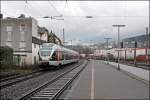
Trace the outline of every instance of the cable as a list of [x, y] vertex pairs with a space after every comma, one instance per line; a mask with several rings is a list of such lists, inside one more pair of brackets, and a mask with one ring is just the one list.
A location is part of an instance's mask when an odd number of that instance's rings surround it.
[[53, 10], [54, 8], [56, 12], [61, 16], [62, 15], [54, 6], [50, 1], [51, 0], [48, 0], [48, 2], [53, 8]]
[[32, 11], [38, 14], [39, 12], [41, 16], [42, 15], [40, 11], [37, 12], [34, 7], [33, 8], [29, 2], [27, 2], [27, 0], [25, 0], [26, 2], [25, 3], [31, 7], [29, 8], [33, 9], [29, 11]]
[[64, 11], [67, 5], [68, 5], [67, 0], [66, 1], [64, 7], [62, 11], [63, 14], [64, 12]]

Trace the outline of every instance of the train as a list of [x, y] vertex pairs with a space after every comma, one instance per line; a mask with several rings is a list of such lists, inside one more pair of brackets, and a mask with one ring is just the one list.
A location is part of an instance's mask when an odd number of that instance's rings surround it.
[[39, 57], [39, 66], [60, 66], [72, 63], [78, 62], [79, 60], [79, 55], [80, 57], [79, 53], [75, 51], [64, 47], [53, 43], [44, 43], [40, 46], [42, 47], [40, 48], [38, 53]]

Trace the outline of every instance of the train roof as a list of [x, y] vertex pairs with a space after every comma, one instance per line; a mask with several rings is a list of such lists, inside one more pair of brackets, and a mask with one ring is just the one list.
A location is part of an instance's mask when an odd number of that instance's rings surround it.
[[56, 49], [62, 49], [64, 51], [71, 52], [72, 53], [79, 54], [79, 53], [75, 51], [64, 47], [53, 43], [43, 43], [42, 46], [50, 47]]

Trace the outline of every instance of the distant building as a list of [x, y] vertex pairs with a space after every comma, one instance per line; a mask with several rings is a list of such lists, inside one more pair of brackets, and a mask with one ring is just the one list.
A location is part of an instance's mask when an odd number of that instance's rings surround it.
[[44, 27], [42, 27], [38, 26], [38, 36], [40, 39], [41, 40], [49, 41], [48, 40], [49, 31]]
[[35, 64], [37, 63], [39, 59], [38, 54], [38, 50], [41, 44], [45, 42], [47, 42], [48, 36], [48, 32], [47, 30], [40, 27], [38, 27], [38, 21], [31, 17], [26, 17], [23, 15], [22, 15], [17, 18], [5, 18], [0, 19], [1, 25], [1, 34], [0, 38], [1, 38], [0, 46], [6, 46], [6, 45], [12, 48], [14, 52], [13, 51], [14, 57], [14, 61], [19, 65], [30, 65]]
[[94, 55], [97, 56], [106, 56], [108, 52], [106, 49], [97, 49], [95, 50], [94, 51]]
[[50, 43], [54, 43], [60, 45], [62, 45], [62, 41], [61, 40], [58, 36], [57, 37], [53, 31], [52, 33], [52, 29], [51, 31], [48, 35], [48, 42]]

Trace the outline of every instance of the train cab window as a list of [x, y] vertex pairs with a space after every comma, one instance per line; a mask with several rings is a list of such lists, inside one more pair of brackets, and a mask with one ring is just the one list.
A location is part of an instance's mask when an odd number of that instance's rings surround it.
[[55, 51], [52, 56], [52, 59], [50, 60], [57, 60], [57, 53]]

